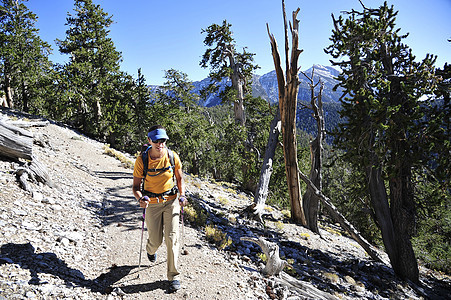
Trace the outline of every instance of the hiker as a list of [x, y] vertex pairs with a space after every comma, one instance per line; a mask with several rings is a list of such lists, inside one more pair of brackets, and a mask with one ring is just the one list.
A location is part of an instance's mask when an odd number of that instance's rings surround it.
[[[178, 154], [166, 147], [166, 142], [169, 138], [164, 128], [158, 124], [150, 128], [148, 134], [148, 140], [149, 144], [146, 151], [142, 151], [143, 155], [138, 156], [135, 162], [133, 176], [133, 193], [135, 197], [139, 202], [139, 206], [145, 209], [145, 220], [148, 231], [148, 237], [146, 248], [148, 258], [151, 262], [155, 262], [157, 258], [156, 252], [162, 242], [164, 236], [167, 252], [167, 277], [170, 282], [170, 291], [174, 292], [180, 289], [180, 284], [178, 267], [179, 241], [179, 215], [180, 207], [187, 205], [187, 200], [185, 196], [185, 185], [182, 170], [182, 165]], [[147, 168], [144, 167], [143, 160], [148, 162]], [[175, 174], [176, 185], [174, 181]]]

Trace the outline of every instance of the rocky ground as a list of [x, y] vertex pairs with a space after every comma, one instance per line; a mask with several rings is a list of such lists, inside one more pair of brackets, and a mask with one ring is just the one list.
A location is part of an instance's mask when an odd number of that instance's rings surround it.
[[[243, 212], [252, 202], [252, 198], [227, 184], [212, 182], [186, 175], [188, 197], [193, 206], [201, 207], [208, 216], [206, 222], [227, 235], [232, 243], [222, 250], [207, 240], [204, 226], [200, 226], [185, 214], [183, 245], [186, 255], [180, 255], [180, 264], [182, 289], [174, 294], [167, 294], [165, 244], [157, 251], [157, 263], [150, 263], [144, 253], [139, 267], [142, 213], [131, 193], [132, 170], [105, 152], [105, 145], [87, 138], [66, 127], [51, 123], [47, 126], [30, 128], [38, 141], [33, 148], [34, 155], [46, 168], [52, 184], [32, 183], [33, 192], [26, 192], [20, 186], [14, 174], [15, 169], [27, 163], [0, 159], [0, 254], [0, 299], [270, 299], [451, 299], [450, 277], [424, 268], [420, 269], [422, 286], [417, 286], [401, 281], [395, 277], [389, 265], [373, 262], [356, 242], [347, 237], [334, 225], [322, 223], [320, 236], [302, 227], [292, 224], [276, 209], [268, 208], [267, 228], [261, 228]], [[253, 243], [239, 240], [242, 236], [255, 237], [262, 236], [280, 246], [280, 255], [293, 265], [279, 276], [265, 277], [260, 272], [264, 265], [260, 247]]]

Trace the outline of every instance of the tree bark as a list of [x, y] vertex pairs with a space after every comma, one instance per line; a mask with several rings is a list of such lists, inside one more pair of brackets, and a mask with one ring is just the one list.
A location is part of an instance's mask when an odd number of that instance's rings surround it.
[[411, 174], [410, 165], [406, 162], [399, 161], [397, 164], [398, 173], [395, 178], [389, 179], [390, 192], [391, 214], [393, 222], [394, 235], [396, 236], [395, 244], [396, 254], [392, 255], [393, 259], [392, 264], [394, 271], [403, 279], [408, 279], [415, 283], [419, 283], [419, 271], [417, 262], [410, 239], [413, 233], [415, 226], [415, 204], [413, 196], [413, 191], [411, 185]]
[[296, 131], [296, 111], [299, 82], [298, 73], [298, 58], [302, 50], [298, 50], [298, 34], [299, 22], [296, 18], [300, 8], [293, 12], [292, 19], [293, 23], [291, 28], [292, 38], [292, 48], [290, 60], [289, 60], [288, 31], [288, 27], [286, 19], [285, 4], [282, 0], [285, 34], [286, 78], [281, 65], [281, 61], [276, 42], [275, 37], [270, 33], [268, 24], [267, 26], [278, 83], [279, 93], [279, 104], [281, 120], [285, 166], [288, 188], [290, 197], [291, 213], [291, 217], [294, 222], [306, 226], [306, 220], [302, 206], [300, 184], [298, 172], [297, 150]]
[[278, 139], [281, 129], [280, 112], [278, 107], [273, 120], [272, 121], [270, 127], [270, 132], [268, 142], [266, 147], [264, 160], [262, 165], [258, 185], [255, 194], [253, 208], [253, 212], [260, 222], [263, 223], [262, 217], [268, 193], [268, 189], [271, 176], [273, 169], [273, 160], [275, 155], [275, 151], [278, 143]]
[[232, 88], [236, 91], [237, 95], [237, 99], [234, 99], [234, 108], [235, 122], [241, 126], [245, 126], [245, 119], [244, 96], [244, 82], [241, 75], [239, 70], [239, 66], [236, 64], [235, 59], [231, 53], [229, 57], [230, 66], [233, 72], [231, 76]]
[[11, 81], [10, 75], [9, 72], [9, 63], [10, 62], [6, 61], [4, 63], [4, 81], [3, 88], [5, 95], [5, 101], [6, 105], [5, 106], [9, 108], [13, 108], [14, 107], [14, 103], [12, 98]]
[[398, 275], [404, 279], [408, 279], [418, 284], [419, 273], [417, 261], [410, 240], [415, 230], [416, 222], [415, 218], [416, 212], [412, 174], [412, 162], [409, 156], [411, 146], [405, 142], [408, 138], [408, 134], [403, 123], [403, 119], [407, 116], [411, 115], [414, 109], [411, 106], [411, 102], [405, 100], [406, 96], [402, 89], [401, 84], [402, 78], [393, 75], [390, 83], [392, 92], [389, 98], [392, 105], [399, 105], [400, 108], [393, 119], [395, 124], [393, 138], [390, 142], [392, 151], [391, 168], [389, 175], [390, 203], [391, 215], [393, 222], [394, 233], [396, 237], [396, 261], [392, 262], [393, 268]]
[[[322, 177], [321, 173], [322, 163], [322, 143], [324, 139], [325, 123], [323, 114], [322, 97], [323, 85], [320, 81], [320, 90], [317, 97], [315, 95], [314, 90], [316, 86], [314, 83], [314, 69], [313, 69], [311, 78], [304, 74], [310, 82], [311, 102], [311, 108], [314, 114], [313, 114], [317, 124], [317, 136], [310, 144], [311, 158], [310, 179], [320, 192], [322, 189]], [[307, 189], [303, 197], [303, 208], [307, 223], [307, 228], [316, 233], [319, 233], [318, 224], [318, 215], [320, 199], [308, 185]]]
[[281, 259], [279, 255], [279, 246], [275, 243], [267, 241], [262, 237], [257, 238], [247, 237], [241, 237], [240, 240], [248, 241], [257, 244], [261, 248], [267, 259], [266, 264], [262, 272], [263, 274], [271, 276], [280, 274], [284, 267], [290, 265], [286, 261]]
[[22, 158], [31, 160], [32, 156], [33, 134], [30, 132], [6, 123], [0, 119], [0, 155], [10, 158], [15, 159]]
[[244, 98], [243, 83], [238, 80], [238, 82], [234, 88], [237, 92], [237, 100], [234, 101], [234, 111], [235, 119], [236, 123], [242, 125], [240, 126], [245, 126], [246, 119], [245, 116]]

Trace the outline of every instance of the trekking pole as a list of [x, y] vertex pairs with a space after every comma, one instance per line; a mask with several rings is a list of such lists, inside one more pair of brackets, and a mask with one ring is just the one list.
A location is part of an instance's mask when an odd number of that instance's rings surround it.
[[181, 213], [182, 227], [182, 255], [187, 255], [188, 253], [187, 249], [186, 251], [185, 248], [185, 242], [184, 225], [184, 208], [182, 205], [181, 209]]
[[146, 208], [143, 208], [143, 214], [142, 219], [143, 217], [142, 224], [141, 240], [140, 247], [139, 260], [138, 273], [137, 278], [139, 278], [139, 273], [141, 266], [142, 250], [143, 236], [144, 230], [145, 214]]

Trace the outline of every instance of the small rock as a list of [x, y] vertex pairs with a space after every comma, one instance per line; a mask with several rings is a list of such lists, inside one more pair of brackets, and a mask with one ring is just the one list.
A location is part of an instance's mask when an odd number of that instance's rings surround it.
[[60, 243], [64, 246], [66, 247], [69, 246], [70, 242], [69, 239], [68, 239], [64, 237], [62, 239], [61, 237]]
[[33, 194], [33, 199], [37, 201], [42, 201], [44, 197], [42, 193], [34, 191]]
[[28, 214], [25, 210], [17, 209], [12, 209], [13, 213], [14, 213], [19, 216], [27, 216]]
[[54, 199], [50, 197], [46, 197], [42, 199], [41, 202], [47, 204], [54, 204], [56, 203], [55, 199]]

